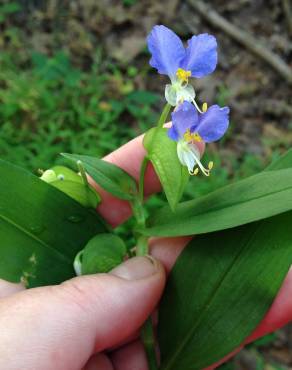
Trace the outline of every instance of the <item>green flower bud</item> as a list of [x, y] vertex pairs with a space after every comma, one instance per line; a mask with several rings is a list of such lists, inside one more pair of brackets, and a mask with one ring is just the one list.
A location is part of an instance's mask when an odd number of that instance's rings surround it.
[[101, 199], [99, 195], [93, 187], [89, 185], [86, 179], [86, 176], [82, 176], [70, 169], [66, 167], [62, 166], [56, 166], [51, 169], [47, 170], [42, 174], [41, 179], [46, 182], [58, 189], [72, 198], [85, 207], [92, 208], [96, 208], [99, 203]]
[[44, 171], [43, 173], [41, 177], [40, 176], [41, 180], [42, 180], [48, 183], [50, 183], [57, 180], [57, 176], [55, 172], [51, 169]]

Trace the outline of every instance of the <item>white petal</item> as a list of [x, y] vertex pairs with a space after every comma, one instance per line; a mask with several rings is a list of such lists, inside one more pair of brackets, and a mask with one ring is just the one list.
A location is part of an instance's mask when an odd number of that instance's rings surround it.
[[182, 165], [187, 167], [190, 173], [191, 172], [192, 172], [194, 167], [196, 163], [193, 153], [188, 144], [188, 143], [183, 140], [180, 140], [177, 145], [177, 154], [180, 161]]
[[194, 89], [192, 85], [188, 85], [184, 87], [181, 87], [177, 92], [177, 102], [183, 101], [187, 101], [192, 102], [195, 97], [195, 93]]
[[180, 83], [176, 81], [175, 81], [171, 84], [167, 84], [165, 88], [165, 96], [166, 100], [170, 105], [175, 106], [176, 106], [183, 101], [187, 101], [192, 102], [195, 97], [195, 93], [194, 88], [190, 85], [184, 86]]
[[184, 155], [184, 159], [186, 167], [187, 165], [188, 170], [190, 173], [194, 171], [193, 170], [196, 164], [196, 162], [192, 154], [190, 153], [192, 152], [185, 152]]
[[176, 106], [177, 104], [177, 92], [175, 88], [171, 84], [167, 84], [165, 88], [165, 97], [167, 102], [172, 106]]
[[195, 156], [199, 159], [201, 158], [201, 154], [197, 146], [196, 145], [196, 144], [189, 143], [188, 145], [189, 149], [193, 152]]

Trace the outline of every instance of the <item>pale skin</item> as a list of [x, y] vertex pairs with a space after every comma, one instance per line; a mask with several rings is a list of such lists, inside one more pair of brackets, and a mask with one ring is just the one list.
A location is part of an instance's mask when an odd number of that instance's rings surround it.
[[[13, 284], [0, 280], [0, 369], [13, 370], [94, 370], [147, 370], [147, 364], [142, 344], [138, 338], [139, 329], [147, 317], [155, 310], [164, 288], [166, 276], [189, 239], [185, 237], [168, 239], [152, 239], [151, 244], [151, 255], [156, 259], [152, 261], [145, 257], [137, 257], [116, 268], [108, 274], [101, 274], [74, 278], [58, 286], [46, 287], [25, 290], [21, 285]], [[243, 345], [279, 328], [292, 320], [292, 270], [290, 270], [273, 304], [264, 319]], [[107, 160], [121, 167], [138, 179], [140, 164], [145, 154], [142, 144], [142, 138], [139, 137], [107, 156]], [[129, 205], [125, 202], [117, 199], [99, 188], [103, 201], [98, 210], [111, 225], [117, 225], [129, 217], [131, 213]], [[160, 190], [160, 185], [152, 167], [148, 167], [145, 179], [146, 194], [149, 195]], [[214, 369], [216, 364], [207, 369]]]

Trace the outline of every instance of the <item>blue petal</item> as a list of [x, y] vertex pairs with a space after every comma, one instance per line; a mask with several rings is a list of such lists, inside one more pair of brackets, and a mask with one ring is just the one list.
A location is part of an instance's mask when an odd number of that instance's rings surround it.
[[177, 107], [178, 108], [171, 114], [172, 118], [172, 127], [168, 130], [168, 134], [170, 138], [176, 141], [181, 138], [182, 138], [186, 131], [192, 127], [196, 127], [198, 124], [198, 113], [194, 106], [190, 102], [186, 101]]
[[181, 65], [183, 69], [191, 71], [193, 77], [200, 78], [205, 76], [211, 73], [215, 70], [217, 63], [217, 43], [215, 37], [208, 34], [200, 34], [199, 36], [194, 36], [188, 41], [188, 45], [186, 51], [186, 55]]
[[224, 135], [228, 128], [229, 122], [229, 108], [227, 107], [220, 108], [218, 105], [213, 105], [204, 113], [199, 115], [199, 124], [197, 127], [196, 131], [202, 138], [206, 143], [213, 142], [218, 140]]
[[172, 31], [166, 27], [162, 25], [158, 26], [154, 26], [151, 32], [147, 38], [148, 48], [152, 56], [150, 63], [151, 66], [157, 69], [160, 74], [168, 75], [170, 78], [175, 76], [177, 70], [182, 60], [185, 56], [185, 49], [182, 42], [178, 36]]
[[174, 125], [172, 125], [172, 127], [168, 129], [168, 137], [173, 140], [176, 141], [178, 141], [180, 137]]

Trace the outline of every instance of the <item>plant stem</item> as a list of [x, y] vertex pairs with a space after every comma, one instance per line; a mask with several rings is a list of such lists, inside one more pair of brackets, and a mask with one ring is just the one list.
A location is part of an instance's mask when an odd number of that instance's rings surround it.
[[[144, 228], [145, 226], [145, 215], [143, 205], [138, 196], [137, 198], [132, 201], [131, 204], [133, 214], [139, 227]], [[139, 234], [138, 236], [137, 240], [139, 238]]]
[[[141, 330], [141, 338], [144, 345], [145, 350], [147, 358], [149, 370], [158, 370], [158, 367], [155, 349], [155, 337], [151, 317], [149, 317], [144, 324]], [[145, 220], [143, 204], [144, 198], [144, 191], [145, 175], [149, 159], [146, 155], [142, 162], [140, 170], [139, 183], [139, 192], [138, 196], [132, 204], [133, 211], [139, 226], [145, 227]], [[148, 242], [148, 238], [144, 236], [138, 234], [137, 241], [136, 251], [136, 255], [141, 256], [147, 255], [149, 253]], [[164, 108], [157, 124], [157, 127], [162, 128], [169, 114], [171, 108], [171, 104], [166, 104]]]
[[144, 191], [145, 175], [147, 167], [147, 165], [149, 160], [147, 156], [145, 156], [142, 162], [140, 170], [139, 185], [139, 198], [142, 205], [144, 198]]
[[[155, 350], [155, 339], [151, 317], [149, 317], [144, 324], [141, 330], [141, 337], [146, 353], [149, 370], [158, 370], [156, 355]], [[137, 237], [136, 256], [144, 256], [149, 253], [148, 242], [148, 237], [141, 235]], [[144, 214], [142, 204], [139, 200], [132, 204], [134, 214], [136, 215], [137, 223], [144, 228], [145, 224], [145, 217], [139, 217], [139, 214]]]
[[141, 336], [144, 346], [148, 362], [148, 364], [149, 370], [158, 370], [156, 355], [155, 348], [155, 342], [153, 330], [153, 326], [152, 321], [150, 316], [144, 324], [141, 331]]
[[[156, 356], [155, 347], [155, 338], [152, 321], [151, 316], [150, 316], [143, 325], [141, 329], [141, 337], [144, 347], [147, 359], [148, 366], [149, 370], [158, 370], [157, 360]], [[148, 237], [141, 236], [137, 239], [136, 256], [142, 256], [147, 255], [149, 251], [148, 244]]]
[[148, 254], [148, 237], [142, 236], [140, 236], [137, 241], [137, 245], [136, 250], [137, 250], [136, 255], [139, 256], [144, 256]]
[[[141, 337], [146, 353], [149, 370], [158, 370], [156, 355], [155, 350], [155, 339], [151, 317], [149, 317], [144, 324], [141, 330]], [[133, 210], [136, 215], [137, 222], [140, 226], [145, 227], [145, 221], [143, 205], [144, 195], [144, 179], [148, 161], [148, 157], [145, 157], [142, 163], [140, 171], [139, 184], [139, 196], [135, 203], [132, 203]], [[144, 256], [149, 253], [148, 242], [148, 237], [141, 235], [137, 237], [136, 256]], [[138, 215], [144, 215], [142, 217]]]
[[168, 116], [171, 108], [171, 105], [167, 103], [164, 107], [164, 108], [157, 124], [157, 127], [163, 127]]

